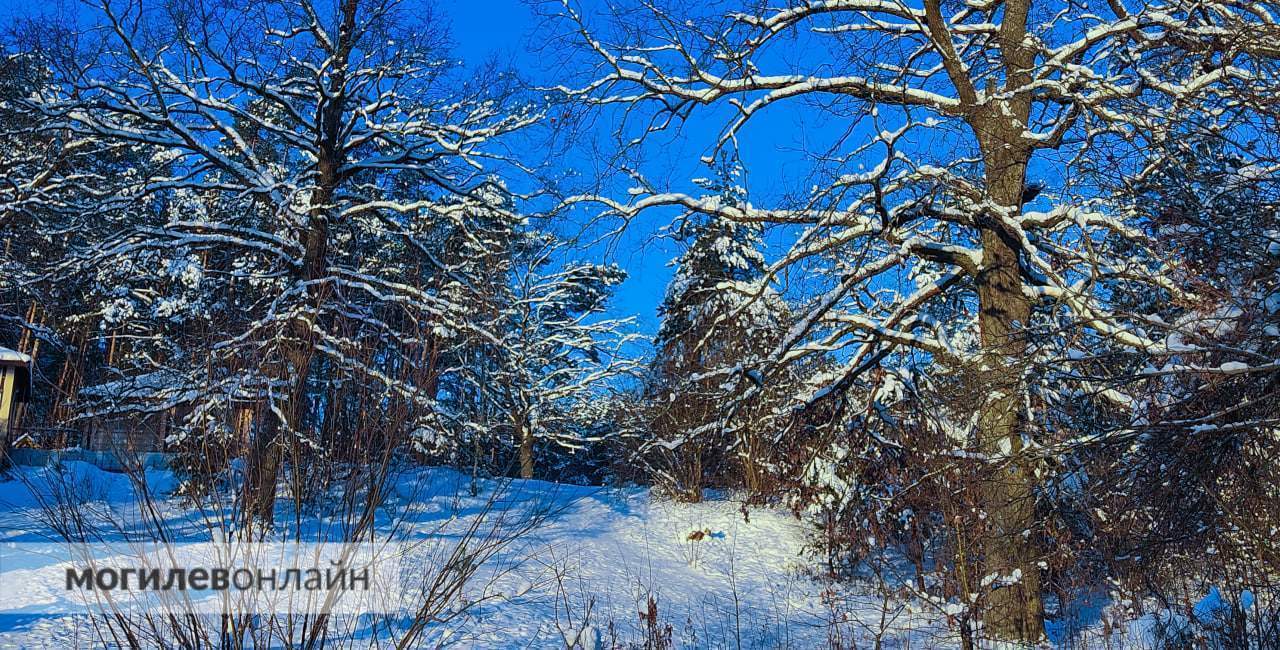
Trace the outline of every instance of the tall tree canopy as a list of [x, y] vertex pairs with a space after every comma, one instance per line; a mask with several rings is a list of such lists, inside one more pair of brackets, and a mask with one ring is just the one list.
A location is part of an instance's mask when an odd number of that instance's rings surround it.
[[732, 147], [760, 115], [782, 104], [806, 103], [847, 124], [846, 136], [820, 156], [832, 169], [806, 193], [773, 206], [737, 206], [707, 195], [662, 191], [639, 192], [622, 201], [608, 196], [581, 197], [626, 218], [657, 206], [675, 206], [740, 222], [784, 225], [794, 234], [790, 248], [769, 265], [768, 277], [816, 265], [821, 294], [776, 347], [761, 373], [772, 376], [798, 357], [840, 350], [840, 368], [818, 381], [808, 401], [837, 399], [889, 350], [905, 350], [967, 376], [982, 389], [973, 420], [964, 420], [985, 475], [980, 552], [986, 630], [1001, 637], [1036, 642], [1042, 635], [1036, 520], [1037, 454], [1059, 441], [1045, 439], [1048, 401], [1031, 399], [1040, 389], [1026, 381], [1033, 348], [1050, 344], [1040, 333], [1077, 327], [1101, 346], [1116, 345], [1158, 356], [1182, 352], [1175, 327], [1111, 299], [1105, 283], [1144, 285], [1174, 301], [1196, 301], [1133, 215], [1113, 210], [1079, 171], [1082, 160], [1108, 160], [1117, 174], [1142, 174], [1140, 149], [1174, 137], [1173, 124], [1195, 113], [1226, 131], [1245, 128], [1267, 91], [1276, 58], [1277, 5], [1232, 0], [1131, 2], [836, 0], [761, 6], [695, 8], [661, 3], [619, 4], [607, 23], [565, 1], [561, 15], [597, 71], [573, 93], [601, 106], [619, 106], [619, 141], [630, 144], [709, 112], [722, 126], [705, 144], [711, 152]]

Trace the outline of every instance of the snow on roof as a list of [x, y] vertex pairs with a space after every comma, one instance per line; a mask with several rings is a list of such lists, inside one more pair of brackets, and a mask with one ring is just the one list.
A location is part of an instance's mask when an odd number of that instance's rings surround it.
[[28, 364], [32, 361], [30, 356], [4, 347], [0, 347], [0, 362]]
[[167, 371], [155, 371], [105, 383], [84, 387], [79, 390], [80, 396], [95, 397], [123, 397], [147, 395], [180, 385], [181, 378], [174, 373]]
[[28, 402], [31, 398], [31, 370], [30, 366], [31, 356], [0, 346], [0, 366], [16, 367], [16, 375], [14, 385], [13, 399], [19, 402]]

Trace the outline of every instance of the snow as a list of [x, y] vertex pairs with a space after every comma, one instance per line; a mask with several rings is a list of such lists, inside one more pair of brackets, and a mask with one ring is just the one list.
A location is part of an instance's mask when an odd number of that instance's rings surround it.
[[[396, 476], [386, 506], [377, 513], [380, 532], [408, 522], [406, 538], [446, 540], [472, 525], [492, 495], [501, 494], [502, 515], [544, 509], [554, 514], [548, 520], [500, 551], [463, 591], [472, 604], [460, 620], [438, 630], [433, 639], [466, 648], [624, 648], [641, 639], [650, 596], [655, 600], [661, 626], [671, 625], [673, 648], [721, 648], [742, 634], [742, 647], [826, 647], [834, 622], [844, 634], [856, 633], [859, 647], [870, 646], [879, 632], [890, 647], [960, 648], [954, 621], [968, 609], [963, 603], [920, 600], [894, 604], [873, 593], [874, 584], [857, 580], [835, 583], [813, 577], [814, 557], [804, 555], [806, 531], [789, 512], [752, 508], [745, 517], [740, 502], [721, 494], [697, 504], [680, 504], [656, 498], [643, 488], [600, 488], [517, 480], [506, 484], [482, 479], [475, 497], [469, 491], [470, 477], [448, 468], [412, 468]], [[22, 468], [0, 486], [0, 584], [24, 584], [24, 589], [0, 589], [0, 647], [83, 647], [95, 633], [87, 616], [64, 613], [75, 606], [60, 580], [63, 565], [48, 557], [26, 555], [15, 563], [13, 550], [27, 544], [48, 544], [56, 538], [40, 518], [39, 500], [31, 493], [51, 484], [91, 486], [92, 502], [84, 508], [99, 513], [104, 506], [127, 520], [138, 515], [129, 478], [80, 462], [66, 462], [59, 468]], [[1227, 606], [1216, 588], [1196, 604], [1190, 617], [1158, 608], [1143, 608], [1145, 615], [1128, 614], [1123, 602], [1101, 606], [1122, 628], [1103, 633], [1095, 623], [1069, 632], [1048, 629], [1055, 642], [1083, 648], [1112, 647], [1119, 640], [1149, 641], [1170, 630], [1205, 624]], [[161, 515], [186, 539], [200, 537], [200, 519], [176, 496], [159, 501]], [[168, 470], [147, 471], [147, 485], [157, 494], [171, 494], [179, 482]], [[986, 575], [983, 583], [1015, 584], [1022, 573]], [[42, 571], [60, 578], [52, 585], [32, 578]], [[1251, 603], [1254, 595], [1244, 591], [1237, 600]], [[888, 619], [880, 618], [885, 605], [895, 610]], [[318, 515], [307, 526], [317, 526], [326, 519]]]
[[31, 360], [30, 356], [8, 348], [0, 347], [0, 362], [13, 362], [25, 364], [29, 364]]
[[79, 391], [80, 395], [87, 397], [108, 397], [118, 399], [131, 393], [148, 393], [165, 389], [181, 384], [182, 378], [175, 373], [168, 371], [157, 371], [124, 379], [86, 387]]
[[[502, 500], [513, 508], [548, 507], [555, 515], [492, 559], [491, 595], [502, 595], [473, 610], [463, 627], [449, 632], [473, 648], [564, 647], [563, 634], [594, 643], [612, 626], [625, 636], [640, 631], [638, 615], [653, 595], [664, 624], [672, 624], [678, 647], [703, 647], [689, 635], [702, 639], [728, 638], [739, 623], [762, 646], [818, 647], [824, 639], [830, 585], [809, 577], [804, 568], [805, 531], [789, 512], [752, 509], [745, 518], [740, 503], [723, 497], [696, 504], [679, 504], [652, 497], [646, 489], [578, 487], [535, 481], [512, 481]], [[468, 477], [449, 469], [412, 469], [396, 480], [386, 511], [408, 514], [409, 536], [440, 534], [440, 521], [449, 521], [449, 531], [468, 525], [499, 483], [483, 480], [478, 497], [467, 494]], [[85, 620], [69, 615], [38, 614], [68, 596], [59, 583], [51, 588], [0, 589], [0, 646], [58, 646], [92, 633]], [[39, 509], [26, 484], [37, 486], [60, 475], [52, 468], [22, 468], [22, 475], [0, 484], [0, 546], [50, 541], [53, 535], [39, 520]], [[72, 461], [61, 470], [76, 483], [94, 485], [93, 493], [117, 513], [135, 508], [128, 477]], [[162, 501], [162, 513], [189, 534], [195, 519], [176, 497]], [[901, 638], [926, 632], [935, 640], [951, 637], [945, 628], [904, 618]], [[576, 609], [591, 601], [594, 608], [591, 621], [565, 626], [566, 602]], [[170, 493], [177, 482], [168, 471], [151, 471], [147, 480], [159, 493]], [[874, 599], [859, 599], [856, 593], [846, 597], [869, 608], [852, 614], [872, 625], [879, 615], [869, 609]], [[0, 567], [0, 583], [8, 584], [17, 569]], [[563, 592], [556, 587], [555, 573], [565, 575]], [[381, 511], [378, 518], [389, 526], [392, 518]], [[689, 538], [694, 531], [704, 532], [696, 542]]]

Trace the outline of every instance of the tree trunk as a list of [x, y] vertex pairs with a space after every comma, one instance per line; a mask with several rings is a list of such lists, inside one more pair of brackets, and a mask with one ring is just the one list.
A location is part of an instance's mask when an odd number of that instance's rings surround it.
[[[1021, 290], [1023, 285], [1019, 268], [1019, 243], [1001, 226], [998, 217], [982, 226], [983, 266], [977, 278], [980, 336], [983, 350], [980, 389], [986, 397], [981, 404], [978, 425], [978, 441], [981, 451], [991, 457], [1008, 457], [980, 474], [985, 484], [981, 486], [987, 526], [981, 546], [982, 576], [996, 575], [983, 617], [985, 631], [996, 638], [1029, 643], [1038, 642], [1043, 636], [1041, 589], [1034, 530], [1035, 510], [1035, 479], [1021, 455], [1027, 425], [1022, 408], [1025, 388], [1022, 378], [1022, 365], [1028, 350], [1024, 330], [1031, 316], [1031, 303]], [[997, 138], [997, 145], [986, 148], [988, 192], [997, 204], [1016, 211], [1020, 206], [1027, 162], [1025, 154], [1009, 139]]]
[[[317, 314], [324, 299], [324, 289], [313, 283], [327, 274], [330, 217], [334, 211], [333, 202], [342, 181], [340, 170], [345, 161], [344, 122], [346, 99], [347, 64], [355, 43], [359, 0], [344, 0], [339, 7], [341, 18], [337, 38], [330, 53], [333, 61], [327, 82], [328, 88], [316, 106], [316, 162], [317, 186], [311, 197], [308, 223], [303, 234], [303, 257], [295, 272], [295, 281], [310, 282], [308, 293]], [[305, 416], [307, 387], [313, 355], [314, 321], [296, 320], [287, 326], [288, 338], [282, 346], [283, 372], [293, 380], [293, 386], [283, 410], [287, 419], [285, 424], [290, 431], [297, 431]], [[255, 445], [252, 466], [256, 466], [252, 488], [257, 495], [245, 497], [257, 505], [252, 514], [271, 523], [275, 486], [278, 479], [284, 446], [279, 427], [274, 424], [268, 426], [259, 444]]]
[[[281, 345], [282, 366], [279, 371], [292, 380], [292, 387], [280, 409], [285, 415], [286, 421], [280, 422], [279, 417], [268, 409], [263, 426], [255, 440], [249, 461], [248, 492], [245, 496], [247, 502], [246, 515], [270, 528], [274, 521], [274, 500], [286, 444], [281, 425], [287, 435], [299, 430], [304, 420], [307, 403], [307, 387], [312, 357], [312, 323], [308, 321], [293, 321], [286, 326], [287, 338]], [[298, 281], [310, 281], [323, 277], [326, 264], [327, 230], [322, 214], [316, 216], [305, 238], [305, 254]], [[315, 306], [319, 306], [322, 297], [313, 290], [311, 295]], [[293, 441], [295, 436], [289, 435], [289, 441]]]
[[[1035, 65], [1034, 52], [1026, 46], [1028, 18], [1032, 0], [1006, 0], [999, 34], [1006, 99], [993, 99], [969, 117], [982, 152], [988, 197], [1007, 214], [979, 214], [983, 256], [982, 267], [975, 280], [979, 302], [980, 341], [982, 348], [979, 389], [984, 393], [978, 420], [978, 444], [983, 454], [1008, 460], [993, 463], [981, 473], [982, 502], [987, 515], [984, 535], [977, 545], [984, 577], [996, 574], [983, 616], [985, 633], [998, 639], [1033, 644], [1043, 639], [1043, 613], [1034, 526], [1036, 479], [1022, 456], [1023, 438], [1027, 426], [1022, 408], [1025, 391], [1021, 373], [1027, 352], [1025, 329], [1031, 316], [1031, 303], [1023, 293], [1020, 259], [1021, 242], [1002, 222], [1002, 216], [1015, 216], [1020, 212], [1027, 168], [1033, 150], [1022, 136], [1030, 120], [1032, 70]], [[997, 96], [994, 84], [986, 90], [988, 98]]]
[[1043, 631], [1039, 573], [1035, 564], [1036, 552], [1032, 530], [1035, 517], [1035, 480], [1020, 457], [1026, 424], [1021, 407], [1024, 390], [1021, 374], [1020, 356], [1025, 353], [1025, 342], [1018, 330], [1029, 316], [1026, 300], [1006, 285], [998, 266], [1004, 256], [1010, 256], [1016, 266], [1016, 255], [994, 234], [987, 232], [983, 236], [987, 262], [986, 272], [996, 276], [980, 284], [979, 293], [982, 341], [985, 348], [982, 390], [987, 393], [979, 417], [979, 446], [989, 456], [1010, 456], [1008, 463], [999, 463], [982, 474], [984, 499], [988, 525], [983, 546], [984, 576], [998, 573], [1001, 577], [1019, 577], [1008, 587], [995, 583], [984, 618], [987, 630], [997, 638], [1033, 642], [1040, 640]]
[[520, 477], [526, 479], [531, 479], [534, 475], [534, 438], [532, 429], [528, 424], [526, 418], [518, 417], [515, 423], [515, 430], [519, 440]]
[[255, 524], [261, 524], [265, 529], [274, 523], [274, 507], [277, 479], [283, 455], [279, 435], [279, 423], [274, 415], [269, 414], [262, 420], [262, 426], [254, 437], [247, 465], [243, 518], [247, 528]]

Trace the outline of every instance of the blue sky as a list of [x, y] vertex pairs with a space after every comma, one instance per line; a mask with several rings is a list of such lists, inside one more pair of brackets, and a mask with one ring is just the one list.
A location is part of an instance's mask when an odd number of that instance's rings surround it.
[[[534, 51], [544, 35], [532, 8], [523, 0], [439, 0], [436, 5], [441, 16], [448, 19], [455, 54], [470, 65], [480, 64], [492, 58], [512, 65], [524, 76], [536, 82], [547, 81], [553, 73], [547, 52]], [[628, 272], [628, 280], [618, 289], [613, 302], [614, 316], [634, 316], [641, 332], [650, 336], [658, 330], [657, 309], [673, 271], [669, 264], [680, 252], [676, 243], [656, 235], [666, 220], [663, 215], [646, 215], [616, 239], [600, 243], [581, 252], [580, 257], [592, 259], [600, 256], [623, 267]], [[561, 162], [570, 167], [589, 168], [585, 161], [569, 159]]]
[[[494, 58], [515, 67], [524, 76], [536, 82], [550, 81], [555, 73], [553, 53], [535, 51], [548, 35], [542, 30], [547, 28], [524, 0], [438, 0], [434, 6], [442, 18], [448, 19], [455, 54], [472, 66]], [[802, 121], [794, 106], [784, 105], [755, 118], [739, 140], [740, 154], [748, 171], [746, 182], [754, 202], [761, 205], [778, 198], [796, 182], [802, 182], [810, 169], [800, 145], [833, 138], [843, 130], [843, 125], [808, 117]], [[680, 254], [680, 244], [660, 236], [662, 227], [671, 221], [672, 211], [645, 214], [617, 238], [582, 251], [582, 258], [608, 258], [628, 271], [628, 279], [617, 291], [613, 305], [615, 316], [635, 316], [639, 331], [650, 336], [658, 330], [657, 309], [673, 271], [669, 263]], [[687, 180], [709, 174], [697, 161], [706, 151], [721, 123], [711, 115], [676, 134], [658, 136], [661, 158], [649, 157], [643, 170], [654, 182], [669, 180], [675, 189], [691, 190]], [[781, 252], [783, 235], [768, 238], [771, 252]], [[568, 159], [560, 162], [569, 167], [589, 168], [585, 160]], [[578, 4], [589, 18], [592, 6], [602, 0], [586, 0]], [[688, 133], [700, 133], [701, 137], [690, 137]], [[621, 193], [624, 185], [613, 188]]]
[[[493, 58], [517, 68], [523, 76], [537, 82], [552, 80], [555, 62], [552, 53], [535, 51], [546, 38], [546, 27], [523, 0], [438, 0], [435, 6], [441, 17], [448, 19], [455, 54], [472, 66]], [[783, 106], [757, 116], [739, 140], [740, 154], [748, 171], [746, 182], [754, 202], [761, 205], [779, 197], [795, 182], [802, 182], [810, 169], [803, 153], [799, 151], [801, 143], [835, 138], [843, 126], [810, 118], [803, 121], [792, 106]], [[658, 328], [657, 309], [673, 271], [669, 263], [681, 252], [679, 244], [661, 236], [662, 227], [670, 222], [673, 212], [644, 214], [618, 238], [583, 251], [584, 258], [604, 257], [628, 270], [628, 280], [618, 291], [614, 302], [615, 316], [635, 315], [640, 331], [651, 336]], [[705, 153], [722, 123], [716, 117], [703, 115], [703, 119], [677, 134], [661, 135], [656, 148], [663, 156], [646, 158], [645, 175], [655, 182], [669, 181], [674, 189], [693, 190], [687, 180], [709, 174], [697, 161]], [[585, 161], [570, 159], [560, 162], [569, 167], [589, 168]], [[589, 17], [594, 0], [577, 3]], [[774, 236], [772, 252], [780, 252], [781, 242]], [[704, 137], [690, 137], [688, 133], [697, 133]], [[621, 193], [625, 185], [613, 187]]]
[[[847, 136], [849, 140], [835, 151], [846, 154], [860, 144], [860, 137], [884, 126], [896, 126], [902, 115], [890, 116], [895, 109], [881, 106], [884, 123], [878, 126], [868, 121], [856, 124], [836, 114], [801, 102], [781, 102], [754, 116], [737, 137], [738, 153], [746, 170], [745, 183], [750, 201], [758, 206], [777, 205], [787, 192], [814, 184], [814, 161], [807, 152], [821, 152]], [[523, 0], [438, 0], [436, 9], [449, 20], [456, 54], [471, 65], [493, 57], [509, 63], [532, 81], [563, 82], [554, 76], [555, 53], [534, 50], [549, 37], [546, 26]], [[674, 217], [673, 212], [646, 214], [608, 247], [597, 247], [584, 252], [590, 258], [606, 257], [627, 269], [629, 278], [616, 294], [614, 315], [635, 315], [641, 332], [655, 334], [659, 323], [656, 311], [672, 273], [670, 262], [681, 252], [678, 243], [654, 236]], [[707, 152], [731, 114], [723, 110], [704, 109], [678, 130], [653, 136], [641, 169], [659, 188], [695, 192], [688, 179], [709, 174], [697, 161]], [[973, 145], [967, 133], [944, 135], [940, 131], [924, 130], [926, 141], [913, 134], [903, 144], [923, 157], [950, 160], [977, 152], [963, 151]], [[839, 61], [844, 54], [830, 51], [830, 42], [795, 37], [782, 47], [756, 54], [781, 69], [792, 67], [783, 61], [795, 57], [813, 57], [820, 61]], [[1059, 165], [1040, 159], [1033, 161], [1030, 177], [1054, 187], [1063, 182]], [[777, 227], [766, 234], [766, 259], [784, 252], [794, 230]], [[607, 0], [575, 0], [575, 5], [590, 23], [594, 10]], [[879, 163], [879, 148], [871, 153], [867, 164]], [[611, 187], [622, 200], [626, 184]], [[560, 162], [569, 167], [582, 162], [572, 158]], [[799, 282], [809, 281], [801, 269]]]

